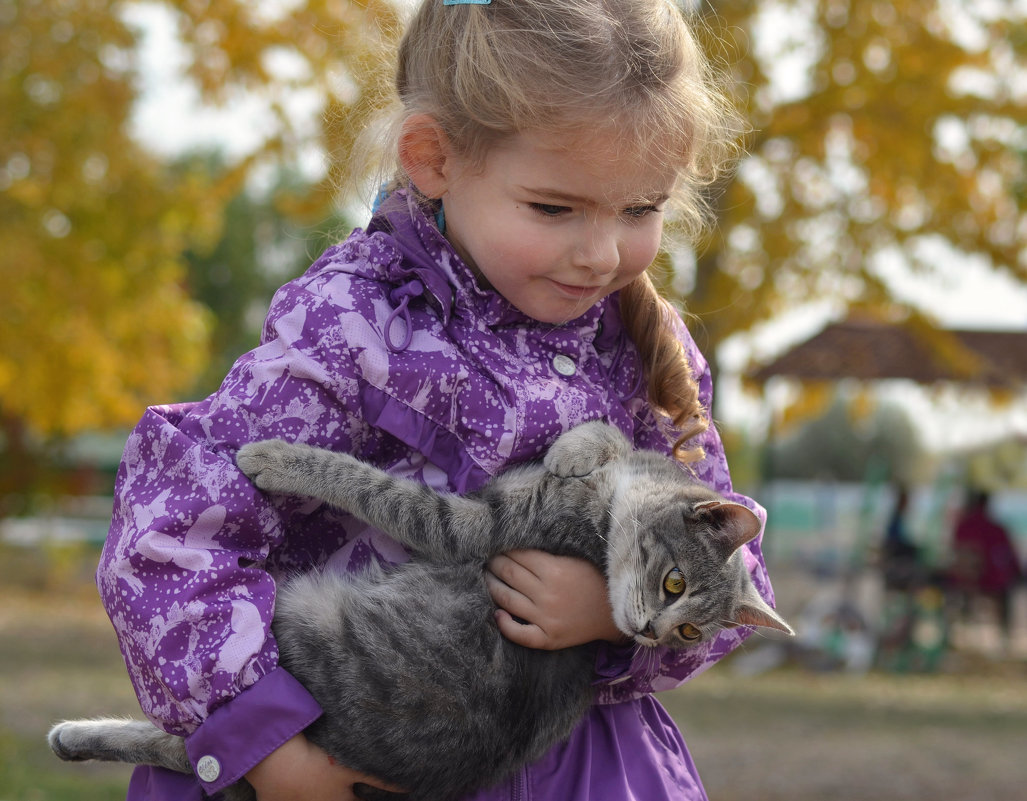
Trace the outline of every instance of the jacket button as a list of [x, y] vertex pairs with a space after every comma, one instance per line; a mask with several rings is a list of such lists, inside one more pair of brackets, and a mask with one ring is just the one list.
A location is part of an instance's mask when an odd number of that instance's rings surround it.
[[197, 760], [196, 767], [197, 776], [205, 783], [211, 783], [216, 781], [219, 777], [221, 773], [221, 767], [218, 759], [211, 755], [206, 755]]
[[554, 370], [562, 376], [569, 377], [575, 374], [576, 370], [576, 366], [573, 360], [569, 357], [563, 354], [559, 354], [553, 358], [552, 363]]

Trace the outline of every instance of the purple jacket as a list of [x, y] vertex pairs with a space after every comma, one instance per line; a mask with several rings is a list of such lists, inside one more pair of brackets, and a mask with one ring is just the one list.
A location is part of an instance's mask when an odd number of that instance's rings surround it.
[[[271, 751], [320, 716], [318, 704], [278, 663], [276, 645], [270, 632], [276, 577], [320, 564], [351, 571], [374, 559], [397, 562], [408, 558], [398, 544], [357, 520], [305, 499], [272, 500], [255, 489], [234, 465], [234, 453], [243, 443], [275, 436], [340, 450], [434, 486], [461, 492], [475, 490], [506, 465], [538, 458], [558, 435], [584, 420], [603, 418], [617, 425], [640, 447], [670, 449], [642, 395], [639, 358], [621, 327], [615, 298], [607, 298], [577, 319], [558, 327], [529, 319], [495, 293], [482, 290], [430, 218], [402, 192], [393, 195], [364, 231], [358, 230], [276, 294], [266, 321], [262, 345], [239, 359], [216, 394], [199, 403], [150, 408], [128, 439], [116, 486], [113, 522], [98, 571], [98, 587], [115, 628], [142, 710], [156, 725], [186, 737], [188, 750], [204, 781], [148, 767], [135, 770], [128, 799], [199, 799], [235, 781]], [[602, 648], [596, 666], [597, 703], [569, 741], [503, 786], [475, 795], [477, 801], [508, 799], [685, 801], [705, 798], [695, 767], [674, 724], [649, 693], [678, 686], [738, 646], [747, 632], [735, 628], [702, 648], [633, 661], [630, 649]], [[700, 480], [731, 496], [730, 478], [718, 435], [712, 427], [702, 438], [707, 458], [696, 467]], [[693, 362], [707, 409], [711, 393], [710, 372], [680, 320], [681, 340]], [[758, 588], [769, 598], [771, 592], [757, 541], [745, 553]]]

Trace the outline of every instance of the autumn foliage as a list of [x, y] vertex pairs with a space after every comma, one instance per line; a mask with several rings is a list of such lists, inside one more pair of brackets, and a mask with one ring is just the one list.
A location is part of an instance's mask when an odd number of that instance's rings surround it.
[[707, 251], [701, 255], [686, 303], [700, 317], [711, 344], [798, 304], [821, 298], [882, 308], [898, 303], [888, 275], [900, 261], [928, 280], [944, 280], [940, 267], [978, 259], [1019, 282], [1027, 281], [1027, 103], [1024, 78], [1027, 67], [1027, 12], [1021, 2], [976, 3], [969, 0], [776, 0], [729, 0], [707, 4], [717, 41], [712, 51], [728, 68], [752, 126], [747, 158], [719, 197], [719, 228]]
[[[0, 0], [0, 421], [50, 436], [130, 424], [148, 403], [171, 401], [187, 389], [208, 358], [212, 311], [195, 300], [185, 278], [183, 252], [210, 249], [220, 233], [224, 209], [254, 168], [275, 160], [288, 164], [309, 144], [284, 109], [288, 92], [313, 91], [323, 98], [324, 120], [316, 141], [336, 166], [290, 210], [298, 214], [330, 205], [333, 189], [348, 178], [353, 142], [385, 90], [401, 4], [376, 0], [180, 0], [162, 0], [192, 58], [188, 75], [209, 102], [224, 102], [244, 90], [262, 95], [275, 113], [261, 149], [222, 174], [170, 167], [131, 139], [127, 126], [138, 91], [136, 56], [139, 36], [129, 23], [130, 0]], [[747, 156], [730, 182], [714, 189], [719, 226], [690, 273], [673, 283], [702, 322], [701, 342], [711, 357], [726, 336], [813, 298], [885, 306], [895, 301], [887, 280], [888, 259], [900, 258], [926, 275], [934, 271], [939, 254], [981, 258], [1020, 281], [1027, 281], [1027, 145], [1024, 84], [1027, 26], [1022, 3], [960, 0], [777, 0], [704, 3], [710, 53], [727, 73], [752, 125]], [[274, 68], [284, 54], [293, 68], [285, 73]]]
[[[304, 88], [319, 90], [329, 113], [352, 121], [323, 134], [325, 147], [344, 152], [384, 74], [381, 59], [370, 57], [397, 26], [391, 5], [373, 2], [308, 2], [271, 14], [272, 4], [225, 0], [168, 2], [183, 41], [194, 56], [189, 75], [213, 104], [240, 90], [264, 92], [277, 116], [261, 150], [217, 177], [196, 169], [173, 169], [130, 139], [128, 123], [138, 91], [136, 63], [139, 32], [131, 27], [124, 12], [136, 4], [111, 0], [5, 0], [0, 3], [0, 351], [0, 419], [3, 429], [59, 435], [131, 424], [147, 404], [174, 400], [191, 383], [207, 361], [211, 311], [190, 297], [182, 254], [210, 247], [220, 232], [223, 209], [254, 166], [276, 159], [288, 163], [303, 145], [279, 102], [283, 92]], [[274, 52], [296, 55], [304, 69], [284, 80], [269, 68]], [[336, 174], [311, 191], [309, 203], [325, 203]]]

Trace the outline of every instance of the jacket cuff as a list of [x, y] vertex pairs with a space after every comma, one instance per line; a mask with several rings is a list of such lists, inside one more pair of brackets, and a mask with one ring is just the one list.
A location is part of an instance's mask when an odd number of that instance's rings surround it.
[[320, 717], [322, 713], [320, 706], [300, 683], [284, 669], [276, 668], [237, 696], [213, 711], [203, 724], [186, 738], [186, 751], [205, 792], [209, 795], [235, 783], [268, 755]]

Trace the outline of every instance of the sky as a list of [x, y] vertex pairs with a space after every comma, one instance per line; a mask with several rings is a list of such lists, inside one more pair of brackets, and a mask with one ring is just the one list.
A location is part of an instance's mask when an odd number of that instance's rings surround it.
[[[127, 7], [124, 13], [129, 22], [144, 33], [138, 53], [143, 96], [135, 108], [132, 119], [132, 134], [149, 149], [163, 156], [173, 156], [200, 146], [218, 146], [229, 160], [238, 159], [256, 150], [264, 140], [260, 132], [268, 129], [274, 124], [267, 104], [257, 95], [238, 94], [221, 108], [201, 104], [198, 90], [184, 77], [189, 56], [176, 40], [172, 12], [165, 7], [153, 4], [136, 4]], [[310, 94], [294, 93], [288, 101], [290, 117], [297, 122], [300, 134], [314, 136], [321, 102]], [[312, 150], [305, 155], [301, 168], [306, 175], [315, 178], [323, 174], [325, 168], [322, 153]], [[280, 69], [289, 70], [289, 64], [280, 64]]]

